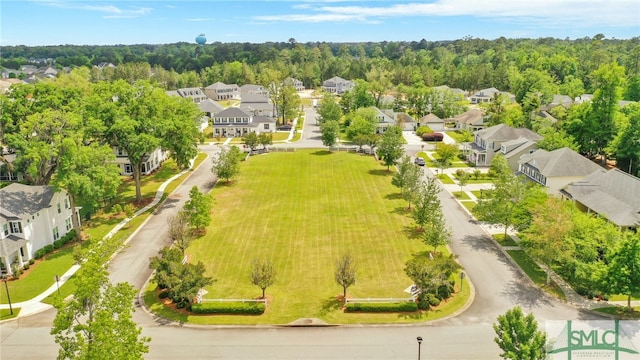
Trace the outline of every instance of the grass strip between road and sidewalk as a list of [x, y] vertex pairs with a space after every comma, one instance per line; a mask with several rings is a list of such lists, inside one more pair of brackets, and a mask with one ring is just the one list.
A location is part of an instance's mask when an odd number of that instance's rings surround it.
[[524, 250], [508, 250], [506, 251], [517, 264], [534, 283], [543, 290], [555, 297], [566, 301], [566, 298], [561, 288], [551, 279], [550, 284], [546, 284], [546, 272], [536, 264]]

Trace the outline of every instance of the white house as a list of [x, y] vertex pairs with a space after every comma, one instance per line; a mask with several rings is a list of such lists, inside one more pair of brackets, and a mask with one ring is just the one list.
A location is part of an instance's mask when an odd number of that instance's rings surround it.
[[323, 82], [322, 89], [327, 92], [335, 94], [341, 94], [352, 89], [355, 85], [355, 83], [351, 81], [335, 76]]
[[62, 237], [73, 228], [72, 216], [76, 216], [78, 223], [80, 223], [78, 208], [72, 209], [67, 192], [63, 190], [56, 192], [49, 186], [30, 186], [17, 183], [13, 183], [0, 190], [0, 267], [4, 273], [12, 274], [12, 265], [22, 266], [34, 257], [36, 251], [54, 242]]
[[221, 82], [217, 82], [208, 86], [204, 90], [205, 94], [211, 99], [217, 101], [236, 99], [240, 99], [240, 91], [238, 85], [234, 84], [225, 84]]
[[242, 137], [250, 132], [261, 133], [270, 133], [276, 131], [275, 121], [273, 118], [265, 116], [259, 116], [248, 113], [239, 108], [232, 107], [224, 110], [213, 117], [213, 137]]
[[[160, 147], [150, 153], [145, 155], [143, 158], [141, 169], [141, 174], [146, 175], [151, 173], [159, 167], [164, 161], [168, 159], [168, 152], [161, 149]], [[119, 166], [121, 175], [133, 175], [133, 168], [128, 158], [128, 155], [126, 151], [114, 146], [113, 150], [116, 156], [115, 163]]]

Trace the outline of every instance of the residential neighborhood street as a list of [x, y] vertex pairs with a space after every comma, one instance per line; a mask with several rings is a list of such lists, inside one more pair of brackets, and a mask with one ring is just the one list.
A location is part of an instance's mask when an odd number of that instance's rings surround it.
[[[493, 341], [495, 335], [492, 326], [498, 315], [519, 304], [526, 313], [533, 312], [544, 329], [544, 320], [587, 319], [600, 319], [596, 314], [584, 311], [550, 297], [534, 286], [510, 261], [500, 250], [481, 225], [476, 224], [450, 193], [444, 190], [439, 194], [446, 220], [453, 232], [452, 251], [457, 254], [466, 274], [474, 289], [472, 303], [462, 312], [454, 316], [430, 323], [414, 325], [343, 326], [297, 328], [278, 326], [198, 326], [175, 324], [159, 319], [148, 313], [137, 303], [134, 318], [143, 328], [143, 334], [152, 338], [148, 359], [414, 359], [418, 352], [417, 335], [424, 339], [421, 349], [422, 359], [497, 359], [501, 351]], [[166, 232], [167, 221], [184, 203], [191, 187], [198, 186], [203, 191], [208, 191], [214, 186], [210, 159], [206, 159], [159, 207], [109, 265], [110, 277], [113, 282], [128, 282], [141, 290], [152, 272], [147, 264], [162, 246], [169, 244]], [[0, 323], [0, 359], [52, 359], [56, 357], [58, 347], [49, 333], [55, 310]], [[301, 140], [295, 143], [273, 145], [303, 148], [322, 148], [319, 129], [315, 121], [316, 114], [313, 108], [305, 108], [306, 119]], [[422, 149], [420, 143], [408, 141], [405, 153], [413, 155]], [[200, 150], [212, 157], [219, 147], [215, 145], [201, 145]], [[430, 170], [424, 167], [425, 176], [433, 176]]]

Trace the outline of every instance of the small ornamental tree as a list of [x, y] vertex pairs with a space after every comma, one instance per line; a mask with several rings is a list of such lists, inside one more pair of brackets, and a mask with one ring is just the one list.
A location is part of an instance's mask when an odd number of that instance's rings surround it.
[[440, 207], [440, 202], [438, 198], [438, 194], [441, 190], [434, 178], [429, 177], [426, 181], [421, 182], [414, 200], [415, 205], [412, 212], [412, 216], [419, 231], [422, 231], [426, 225], [431, 223], [434, 215], [438, 212], [441, 212]]
[[546, 358], [545, 348], [546, 340], [546, 334], [538, 329], [538, 324], [533, 314], [524, 315], [520, 307], [516, 307], [509, 310], [503, 315], [498, 316], [497, 321], [493, 326], [496, 336], [494, 340], [503, 352], [500, 356], [504, 359], [517, 360], [542, 360]]
[[627, 295], [627, 302], [628, 310], [632, 311], [631, 302], [632, 294], [640, 292], [640, 233], [633, 234], [627, 231], [623, 236], [615, 252], [611, 258], [607, 277], [609, 286], [612, 293], [618, 293]]
[[189, 224], [197, 230], [202, 231], [210, 224], [211, 220], [210, 214], [212, 205], [212, 201], [211, 197], [200, 192], [197, 186], [193, 186], [189, 193], [190, 199], [186, 201], [183, 211]]
[[395, 165], [396, 161], [401, 157], [403, 153], [402, 140], [402, 130], [396, 127], [390, 127], [382, 136], [382, 138], [379, 144], [377, 152], [379, 156], [389, 171], [391, 165]]
[[235, 146], [223, 147], [217, 157], [212, 160], [213, 165], [212, 168], [212, 173], [228, 182], [239, 173], [240, 163], [243, 153], [239, 148]]
[[244, 136], [243, 139], [243, 143], [251, 149], [251, 151], [254, 151], [259, 143], [259, 139], [257, 134], [254, 132], [250, 132]]
[[334, 146], [338, 139], [339, 129], [339, 125], [337, 121], [329, 120], [324, 120], [321, 125], [321, 136], [323, 145], [329, 147]]
[[346, 303], [346, 296], [347, 288], [355, 284], [356, 280], [356, 272], [357, 270], [354, 262], [352, 254], [346, 253], [336, 261], [335, 280], [343, 289], [343, 298]]
[[265, 299], [265, 292], [267, 288], [275, 283], [276, 277], [276, 273], [272, 262], [269, 260], [254, 259], [252, 266], [250, 275], [250, 279], [252, 284], [258, 286], [262, 291], [262, 298]]
[[173, 245], [181, 251], [183, 255], [193, 239], [191, 231], [189, 227], [189, 223], [187, 213], [183, 211], [179, 211], [175, 216], [171, 216], [167, 221], [168, 225], [168, 233]]

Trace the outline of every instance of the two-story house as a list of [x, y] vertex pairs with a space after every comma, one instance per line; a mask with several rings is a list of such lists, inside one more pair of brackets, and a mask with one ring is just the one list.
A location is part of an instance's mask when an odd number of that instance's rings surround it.
[[[144, 155], [141, 167], [141, 175], [148, 175], [157, 169], [164, 161], [168, 159], [168, 152], [161, 149], [162, 148], [157, 148], [150, 153]], [[133, 167], [130, 162], [126, 151], [117, 147], [113, 147], [113, 150], [116, 157], [115, 163], [119, 166], [121, 175], [133, 175]]]
[[289, 85], [293, 87], [297, 92], [300, 92], [305, 90], [305, 86], [304, 86], [302, 81], [299, 80], [294, 78], [288, 77], [282, 82], [286, 85]]
[[323, 91], [335, 94], [341, 94], [352, 89], [355, 85], [355, 83], [351, 81], [336, 76], [324, 81], [322, 87]]
[[474, 143], [471, 144], [471, 150], [468, 156], [468, 160], [478, 166], [490, 166], [494, 156], [500, 153], [506, 158], [512, 171], [517, 171], [518, 167], [518, 161], [521, 156], [537, 150], [536, 143], [543, 137], [527, 128], [513, 128], [505, 124], [500, 124], [481, 130], [474, 132]]
[[238, 85], [234, 84], [225, 84], [221, 82], [217, 82], [208, 86], [204, 90], [206, 96], [213, 100], [218, 101], [237, 99], [241, 98], [240, 97], [240, 91]]
[[566, 147], [550, 151], [539, 149], [532, 153], [522, 156], [518, 161], [519, 167], [518, 171], [524, 175], [529, 180], [540, 184], [546, 187], [548, 193], [555, 195], [559, 195], [562, 188], [571, 183], [580, 180], [596, 171], [602, 169], [597, 164], [574, 151]]
[[79, 225], [80, 219], [77, 208], [72, 210], [67, 192], [63, 190], [56, 192], [49, 186], [32, 186], [14, 183], [0, 189], [0, 267], [3, 273], [12, 274], [12, 264], [20, 267], [34, 257], [36, 251], [62, 237], [73, 228], [72, 216], [76, 216]]
[[500, 95], [506, 96], [511, 102], [515, 102], [515, 95], [507, 92], [503, 92], [495, 88], [489, 88], [480, 90], [469, 97], [469, 102], [473, 104], [478, 104], [483, 103], [490, 102], [495, 96]]
[[176, 90], [176, 93], [180, 96], [184, 98], [190, 98], [194, 103], [198, 104], [203, 101], [209, 98], [207, 96], [200, 88], [196, 88], [194, 87], [192, 88], [181, 88]]
[[250, 114], [239, 108], [232, 107], [224, 110], [213, 117], [213, 137], [242, 137], [250, 132], [263, 133], [270, 133], [276, 130], [276, 123], [274, 119], [269, 117]]
[[610, 170], [600, 169], [580, 180], [567, 185], [561, 192], [564, 197], [573, 201], [580, 210], [600, 215], [623, 230], [640, 228], [640, 178], [634, 176], [614, 168]]

